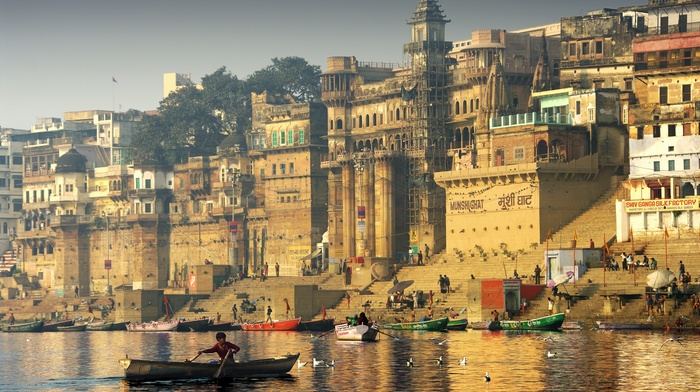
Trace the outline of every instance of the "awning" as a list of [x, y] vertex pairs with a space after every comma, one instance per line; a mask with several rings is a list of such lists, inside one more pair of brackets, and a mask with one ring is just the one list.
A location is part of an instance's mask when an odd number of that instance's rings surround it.
[[322, 252], [322, 250], [320, 249], [318, 249], [316, 250], [310, 254], [300, 259], [301, 260], [309, 260], [320, 256]]

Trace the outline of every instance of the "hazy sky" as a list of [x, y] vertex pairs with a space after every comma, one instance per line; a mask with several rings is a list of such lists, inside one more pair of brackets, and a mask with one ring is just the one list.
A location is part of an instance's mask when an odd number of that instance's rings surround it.
[[[0, 127], [28, 129], [41, 117], [63, 117], [63, 112], [96, 109], [125, 111], [129, 109], [148, 110], [156, 109], [162, 99], [163, 74], [169, 72], [190, 73], [194, 82], [224, 66], [242, 80], [255, 71], [268, 66], [275, 57], [299, 56], [324, 70], [329, 56], [356, 56], [359, 61], [400, 63], [403, 59], [402, 46], [410, 40], [410, 27], [406, 24], [415, 10], [419, 0], [31, 0], [0, 0]], [[582, 15], [591, 10], [646, 4], [644, 0], [438, 0], [448, 20], [447, 39], [453, 41], [470, 39], [472, 30], [494, 28], [512, 30], [558, 22], [561, 17]]]

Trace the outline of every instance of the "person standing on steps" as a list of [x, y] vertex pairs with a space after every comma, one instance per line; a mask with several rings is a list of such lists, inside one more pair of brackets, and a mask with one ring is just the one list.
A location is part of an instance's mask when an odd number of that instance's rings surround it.
[[430, 251], [430, 247], [426, 244], [424, 244], [425, 254], [425, 258], [427, 261], [430, 255], [429, 253]]
[[275, 267], [276, 277], [279, 277], [280, 266], [277, 261], [275, 264]]
[[541, 269], [538, 264], [536, 267], [534, 271], [535, 283], [536, 285], [540, 285], [541, 284], [541, 280], [540, 275], [542, 270]]

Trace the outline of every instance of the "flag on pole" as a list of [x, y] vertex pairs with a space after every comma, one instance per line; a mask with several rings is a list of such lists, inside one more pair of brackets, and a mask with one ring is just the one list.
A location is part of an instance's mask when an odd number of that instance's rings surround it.
[[290, 310], [290, 306], [288, 301], [285, 301], [286, 307], [286, 313], [288, 314]]
[[112, 80], [113, 82], [118, 84], [117, 79], [116, 81], [115, 77], [112, 77]]
[[631, 227], [629, 231], [630, 239], [632, 242], [634, 239], [633, 233], [633, 229]]
[[552, 231], [550, 228], [548, 232], [547, 231], [547, 235], [546, 239], [548, 240], [551, 240], [552, 238]]
[[325, 305], [322, 304], [322, 319], [325, 320], [327, 316], [326, 309], [325, 310]]
[[664, 231], [664, 235], [666, 239], [667, 237], [668, 239], [669, 235], [667, 228], [665, 226]]
[[604, 243], [604, 247], [606, 254], [610, 255], [611, 253], [611, 251], [607, 243]]
[[577, 232], [575, 229], [573, 235], [573, 239], [576, 243], [578, 240], [577, 236]]

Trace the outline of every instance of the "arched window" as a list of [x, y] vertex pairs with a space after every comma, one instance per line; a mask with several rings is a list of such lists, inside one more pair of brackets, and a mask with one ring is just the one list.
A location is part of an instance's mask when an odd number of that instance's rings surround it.
[[474, 110], [474, 101], [472, 98], [470, 101], [470, 112], [473, 112]]
[[456, 115], [460, 114], [460, 107], [459, 102], [455, 102], [455, 113]]
[[373, 115], [373, 126], [376, 126], [377, 124], [377, 115], [375, 112]]
[[370, 125], [370, 117], [368, 113], [365, 117], [366, 119], [366, 121], [365, 122], [367, 127], [371, 126]]
[[513, 102], [513, 108], [516, 109], [518, 108], [519, 101], [518, 97], [513, 97], [512, 104]]
[[465, 99], [462, 104], [462, 111], [465, 115], [467, 112], [467, 102]]
[[558, 77], [560, 72], [559, 68], [559, 64], [558, 62], [554, 62], [553, 67], [553, 76]]
[[343, 126], [343, 123], [341, 119], [337, 119], [339, 120], [336, 120], [336, 129], [338, 130], [342, 130]]
[[359, 124], [358, 124], [359, 126], [357, 127], [362, 128], [363, 126], [363, 117], [364, 116], [360, 115], [358, 120]]
[[332, 130], [334, 129], [334, 121], [331, 119], [329, 123], [329, 129]]
[[398, 107], [396, 110], [396, 119], [398, 122], [401, 118], [400, 117], [400, 110]]
[[478, 97], [475, 101], [475, 110], [479, 110], [479, 100]]

